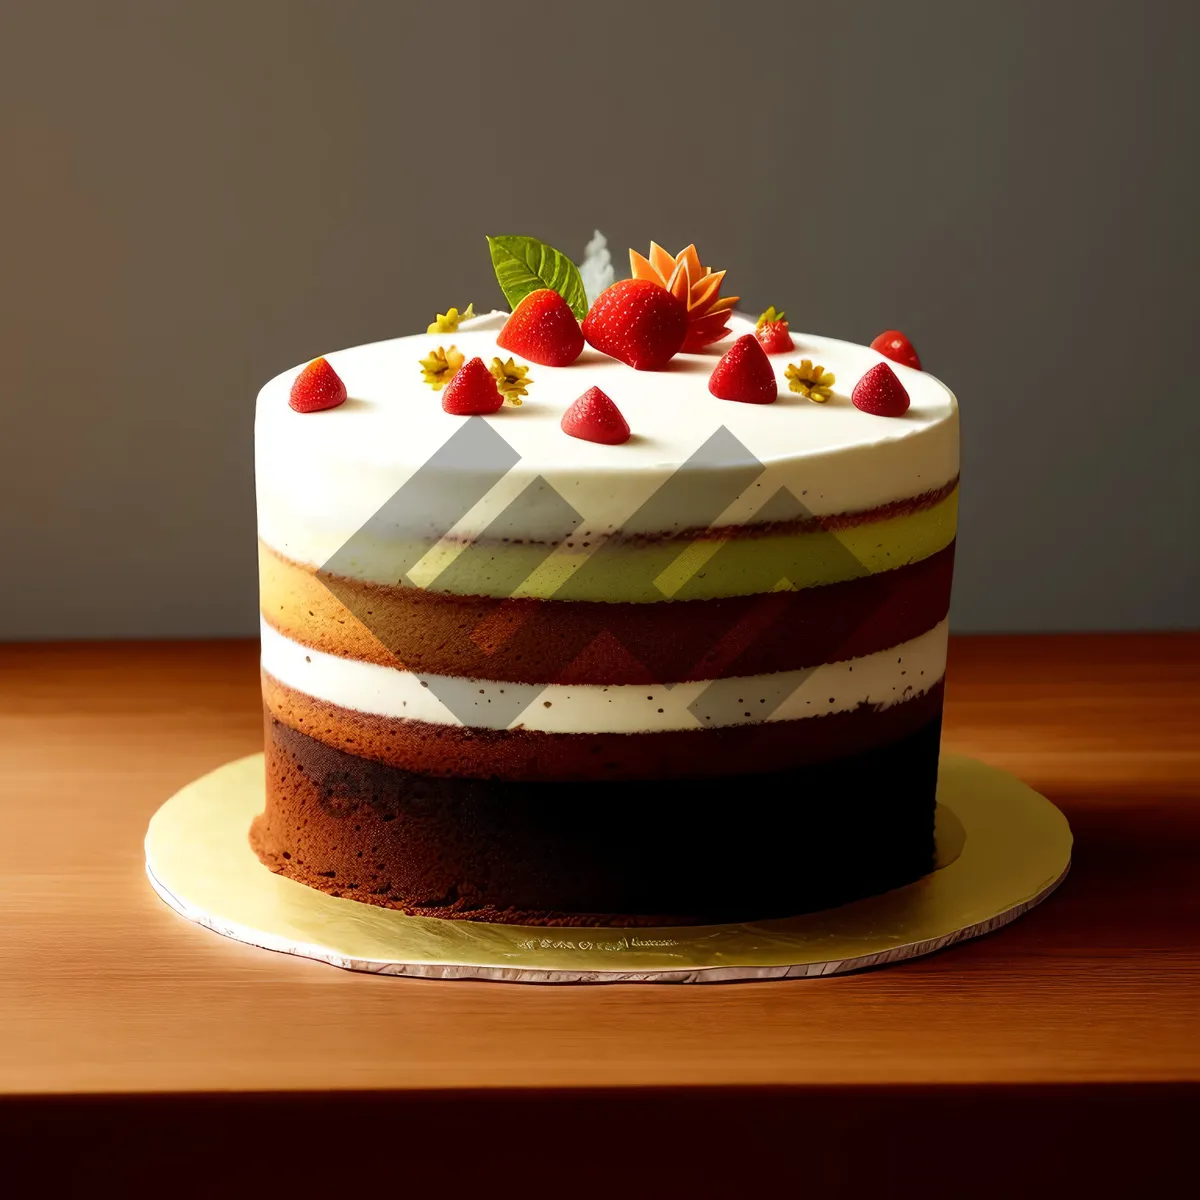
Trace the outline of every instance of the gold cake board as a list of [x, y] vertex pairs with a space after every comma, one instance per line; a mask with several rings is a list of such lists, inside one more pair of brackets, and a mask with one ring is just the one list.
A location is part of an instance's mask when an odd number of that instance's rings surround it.
[[1008, 774], [966, 757], [942, 755], [939, 778], [937, 828], [938, 868], [915, 883], [879, 896], [804, 916], [749, 924], [639, 929], [519, 926], [413, 916], [320, 892], [267, 870], [250, 849], [247, 834], [252, 817], [264, 807], [264, 757], [259, 753], [227, 764], [179, 790], [152, 818], [145, 841], [147, 872], [157, 895], [184, 917], [220, 934], [267, 949], [316, 959], [347, 969], [381, 974], [539, 983], [702, 982], [781, 979], [842, 973], [915, 958], [1004, 926], [1046, 898], [1067, 875], [1073, 840], [1065, 817], [1053, 804]]

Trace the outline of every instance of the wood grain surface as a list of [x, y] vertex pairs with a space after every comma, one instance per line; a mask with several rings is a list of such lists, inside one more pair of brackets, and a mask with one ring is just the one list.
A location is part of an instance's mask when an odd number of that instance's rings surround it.
[[16, 1094], [294, 1089], [603, 1088], [690, 1085], [949, 1084], [1200, 1080], [1200, 737], [1200, 635], [957, 639], [949, 673], [946, 746], [1011, 770], [1059, 803], [1073, 824], [1078, 848], [1070, 880], [1043, 908], [996, 935], [922, 961], [851, 977], [802, 982], [698, 987], [541, 988], [367, 977], [238, 945], [181, 920], [155, 897], [144, 879], [141, 840], [149, 815], [181, 783], [261, 743], [254, 644], [238, 643], [11, 646], [0, 648], [0, 879], [4, 926], [0, 949], [0, 1091]]
[[[750, 1183], [801, 1177], [826, 1195], [953, 1195], [989, 1196], [1162, 1195], [1187, 1173], [1200, 1099], [1200, 635], [955, 639], [951, 652], [945, 744], [1022, 776], [1066, 810], [1077, 838], [1073, 873], [1046, 905], [999, 933], [922, 960], [853, 976], [769, 984], [541, 987], [369, 977], [236, 944], [182, 920], [154, 897], [143, 875], [142, 834], [157, 805], [187, 780], [261, 745], [256, 646], [249, 643], [0, 646], [0, 1143], [8, 1180], [27, 1181], [48, 1194], [93, 1194], [98, 1177], [119, 1193], [181, 1196], [261, 1196], [280, 1187], [343, 1191], [363, 1155], [370, 1173], [451, 1194], [493, 1189], [500, 1175], [569, 1180], [572, 1195], [743, 1195]], [[980, 1158], [980, 1137], [1005, 1148]], [[921, 1150], [936, 1138], [935, 1170]]]

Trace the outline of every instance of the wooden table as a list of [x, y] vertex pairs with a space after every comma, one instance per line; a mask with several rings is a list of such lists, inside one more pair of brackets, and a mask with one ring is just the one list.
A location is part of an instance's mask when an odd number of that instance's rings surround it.
[[154, 897], [143, 875], [142, 832], [159, 803], [187, 780], [261, 744], [253, 643], [0, 646], [0, 1104], [0, 1138], [18, 1157], [49, 1153], [59, 1178], [147, 1182], [171, 1162], [172, 1194], [209, 1194], [221, 1181], [274, 1190], [354, 1182], [397, 1190], [427, 1179], [493, 1187], [499, 1178], [543, 1179], [580, 1194], [622, 1181], [636, 1193], [748, 1187], [756, 1171], [785, 1165], [794, 1185], [903, 1194], [906, 1182], [975, 1196], [1091, 1186], [1093, 1194], [1149, 1194], [1182, 1165], [1183, 1145], [1200, 1107], [1200, 635], [959, 638], [952, 647], [945, 744], [1017, 773], [1065, 809], [1077, 835], [1073, 874], [1047, 905], [997, 934], [925, 959], [871, 973], [822, 980], [717, 986], [530, 987], [369, 977], [246, 947], [185, 922]]

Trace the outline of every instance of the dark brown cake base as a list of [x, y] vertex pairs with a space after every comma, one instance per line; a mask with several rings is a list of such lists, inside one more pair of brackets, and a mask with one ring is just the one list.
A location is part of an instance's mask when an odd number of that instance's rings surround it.
[[555, 783], [433, 778], [336, 750], [268, 716], [266, 720], [267, 805], [250, 830], [253, 849], [271, 869], [326, 892], [423, 916], [541, 925], [648, 925], [740, 923], [820, 910], [902, 886], [931, 871], [940, 719], [877, 749], [777, 772], [684, 780]]

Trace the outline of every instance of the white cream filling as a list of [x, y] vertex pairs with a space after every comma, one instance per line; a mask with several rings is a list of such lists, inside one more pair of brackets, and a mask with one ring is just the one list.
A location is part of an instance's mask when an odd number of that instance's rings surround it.
[[700, 728], [814, 717], [851, 710], [863, 704], [882, 709], [922, 694], [943, 678], [946, 658], [947, 622], [943, 621], [919, 637], [874, 654], [804, 670], [668, 685], [533, 685], [428, 675], [327, 654], [292, 641], [262, 621], [262, 666], [285, 686], [340, 707], [387, 718], [405, 718], [439, 724], [563, 733], [631, 733]]

